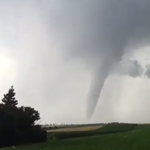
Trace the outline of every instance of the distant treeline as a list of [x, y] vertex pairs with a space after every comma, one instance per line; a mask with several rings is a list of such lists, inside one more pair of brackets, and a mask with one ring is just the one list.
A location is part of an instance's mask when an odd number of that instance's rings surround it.
[[13, 86], [12, 86], [6, 95], [5, 93], [1, 103], [0, 104], [0, 147], [1, 147], [24, 144], [29, 143], [43, 142], [47, 140], [47, 134], [46, 130], [42, 129], [40, 125], [35, 125], [35, 122], [39, 120], [40, 119], [40, 115], [38, 111], [33, 108], [29, 107], [22, 106], [18, 107], [18, 102], [15, 98], [15, 94]]
[[102, 126], [107, 124], [104, 123], [97, 123], [93, 124], [64, 124], [60, 125], [58, 124], [46, 125], [42, 125], [42, 128], [48, 130], [58, 129], [63, 128], [68, 128], [81, 127], [94, 126]]

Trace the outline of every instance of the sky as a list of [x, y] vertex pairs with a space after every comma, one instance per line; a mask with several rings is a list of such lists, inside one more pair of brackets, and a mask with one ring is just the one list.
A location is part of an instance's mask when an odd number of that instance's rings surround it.
[[145, 123], [150, 122], [150, 97], [149, 93], [150, 87], [150, 18], [150, 0], [128, 0], [124, 1], [120, 0], [78, 0], [74, 1], [68, 0], [28, 0], [24, 1], [16, 0], [0, 0], [0, 89], [1, 99], [13, 83], [16, 93], [16, 98], [19, 102], [19, 105], [31, 106], [38, 110], [41, 115], [40, 123], [84, 123], [107, 122], [130, 122]]

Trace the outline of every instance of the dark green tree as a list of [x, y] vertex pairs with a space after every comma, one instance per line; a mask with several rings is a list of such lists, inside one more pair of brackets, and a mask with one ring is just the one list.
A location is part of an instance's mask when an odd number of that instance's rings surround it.
[[6, 146], [10, 146], [15, 145], [28, 143], [43, 142], [47, 140], [47, 134], [46, 130], [43, 130], [40, 125], [35, 125], [35, 122], [39, 120], [40, 119], [40, 115], [38, 111], [33, 108], [29, 107], [22, 106], [20, 107], [17, 106], [18, 102], [15, 98], [15, 94], [13, 86], [9, 89], [7, 94], [4, 94], [4, 98], [2, 99], [2, 103], [0, 103], [0, 148]]
[[26, 128], [26, 129], [31, 127], [35, 125], [35, 122], [39, 120], [40, 119], [40, 115], [38, 111], [34, 109], [35, 108], [20, 106], [22, 107], [18, 108], [19, 120], [19, 124], [20, 128]]
[[15, 94], [14, 89], [12, 85], [10, 89], [9, 89], [7, 94], [4, 94], [4, 99], [3, 97], [2, 102], [7, 106], [11, 106], [16, 107], [18, 103], [18, 102], [15, 98], [15, 96], [16, 92]]

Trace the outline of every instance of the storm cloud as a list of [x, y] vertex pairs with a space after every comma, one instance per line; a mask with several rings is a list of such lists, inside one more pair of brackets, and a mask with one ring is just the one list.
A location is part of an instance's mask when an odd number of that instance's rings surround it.
[[[118, 0], [97, 0], [93, 1], [89, 0], [76, 1], [60, 0], [55, 1], [53, 0], [48, 1], [44, 0], [39, 1], [35, 0], [20, 1], [0, 0], [0, 20], [0, 36], [1, 46], [0, 53], [5, 59], [5, 64], [9, 64], [9, 73], [2, 77], [3, 84], [2, 91], [3, 93], [13, 82], [18, 92], [18, 98], [21, 99], [21, 104], [31, 105], [40, 110], [43, 120], [48, 122], [52, 121], [67, 122], [86, 122], [83, 114], [87, 110], [87, 116], [91, 117], [94, 112], [96, 106], [99, 98], [103, 99], [104, 95], [101, 91], [105, 91], [109, 78], [115, 74], [128, 76], [133, 78], [138, 77], [142, 77], [144, 73], [149, 77], [149, 70], [145, 71], [144, 65], [137, 59], [129, 59], [136, 55], [140, 49], [150, 46], [150, 0], [128, 0], [124, 1]], [[74, 107], [78, 108], [78, 111], [72, 111]], [[5, 84], [7, 78], [11, 79]], [[10, 78], [10, 73], [14, 76]], [[122, 61], [128, 59], [130, 61]], [[82, 117], [79, 119], [80, 113]]]
[[[109, 74], [113, 64], [117, 62], [121, 61], [125, 53], [132, 53], [140, 47], [149, 45], [150, 35], [150, 27], [149, 8], [150, 2], [146, 0], [142, 2], [137, 0], [133, 1], [123, 1], [117, 0], [113, 1], [108, 0], [104, 1], [99, 1], [93, 2], [87, 1], [81, 2], [79, 8], [74, 10], [74, 14], [79, 14], [79, 18], [73, 17], [75, 16], [68, 17], [69, 23], [73, 31], [79, 30], [76, 32], [72, 32], [72, 39], [69, 33], [69, 38], [72, 41], [68, 41], [68, 48], [71, 53], [72, 57], [80, 58], [90, 65], [93, 70], [93, 79], [87, 102], [87, 115], [90, 117], [93, 113], [99, 97], [101, 91], [106, 79]], [[138, 70], [133, 69], [139, 67], [138, 63], [134, 60], [134, 66], [129, 73], [130, 76], [135, 76]], [[74, 2], [74, 7], [77, 7], [78, 2]], [[79, 19], [81, 16], [81, 21]], [[82, 7], [83, 2], [84, 4]]]

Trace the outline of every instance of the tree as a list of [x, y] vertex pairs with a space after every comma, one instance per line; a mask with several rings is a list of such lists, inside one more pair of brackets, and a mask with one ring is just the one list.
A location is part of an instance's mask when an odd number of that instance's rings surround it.
[[0, 147], [6, 146], [10, 146], [15, 145], [29, 143], [38, 142], [42, 142], [47, 140], [47, 134], [46, 130], [44, 130], [39, 126], [35, 125], [35, 121], [37, 121], [40, 119], [40, 115], [38, 111], [33, 108], [29, 107], [21, 106], [22, 107], [17, 107], [18, 102], [15, 98], [15, 94], [13, 86], [12, 85], [10, 89], [9, 89], [7, 94], [4, 94], [4, 98], [2, 100], [3, 103], [0, 103]]
[[9, 89], [7, 94], [4, 94], [4, 99], [3, 97], [2, 102], [7, 106], [11, 106], [16, 107], [18, 104], [18, 102], [15, 98], [15, 96], [16, 92], [15, 94], [14, 89], [12, 85], [10, 89]]
[[18, 108], [19, 113], [18, 111], [19, 117], [19, 124], [20, 128], [25, 129], [31, 128], [31, 127], [35, 125], [35, 121], [38, 121], [40, 119], [40, 115], [38, 111], [34, 109], [35, 108], [20, 106], [22, 107]]

